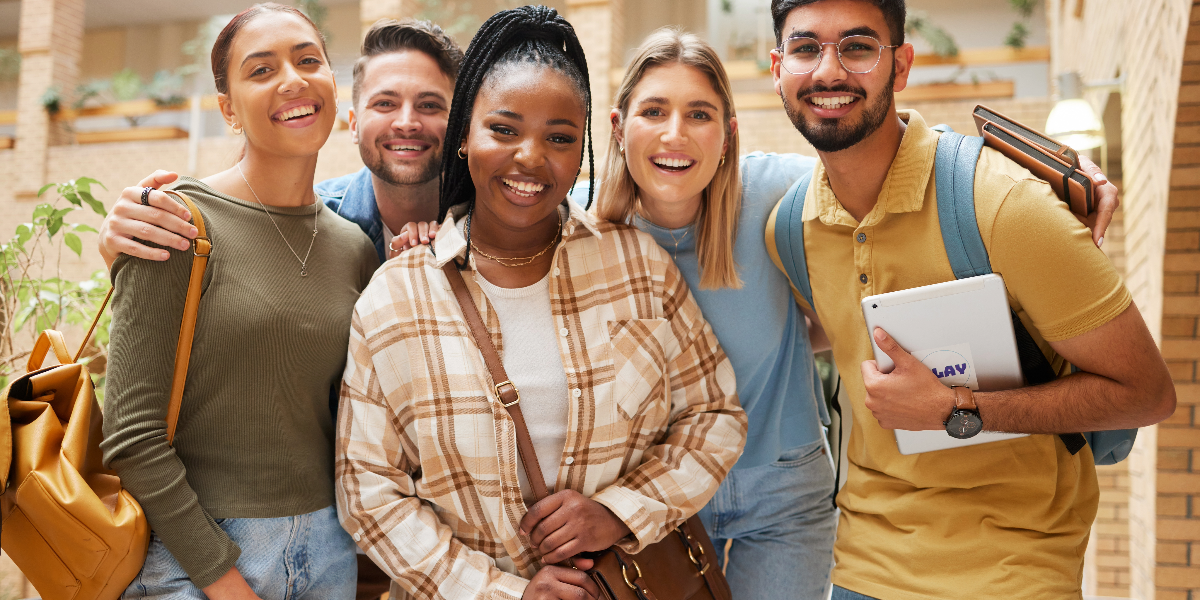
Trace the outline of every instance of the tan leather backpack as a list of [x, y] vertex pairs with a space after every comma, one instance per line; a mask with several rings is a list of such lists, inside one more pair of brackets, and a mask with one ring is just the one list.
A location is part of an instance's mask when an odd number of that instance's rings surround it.
[[[69, 354], [62, 333], [52, 330], [42, 331], [29, 358], [26, 374], [14, 380], [0, 395], [0, 523], [0, 544], [44, 600], [116, 600], [140, 571], [145, 560], [150, 530], [141, 506], [122, 486], [116, 474], [103, 466], [99, 445], [102, 438], [102, 415], [87, 366], [77, 362], [113, 291], [109, 291], [76, 356]], [[168, 418], [168, 444], [173, 440], [189, 361], [203, 275], [212, 246], [206, 235], [202, 216], [191, 200], [176, 192], [169, 192], [181, 198], [192, 212], [199, 235], [193, 244], [194, 258], [178, 345]], [[42, 368], [46, 356], [52, 349], [60, 365]]]

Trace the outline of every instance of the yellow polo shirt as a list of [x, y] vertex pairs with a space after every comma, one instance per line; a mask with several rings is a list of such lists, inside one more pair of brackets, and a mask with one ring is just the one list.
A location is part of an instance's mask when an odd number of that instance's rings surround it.
[[[935, 155], [938, 136], [915, 111], [901, 111], [909, 125], [875, 206], [860, 224], [838, 203], [822, 165], [816, 167], [803, 212], [805, 248], [816, 313], [832, 341], [835, 358], [853, 409], [846, 484], [837, 497], [841, 512], [835, 551], [834, 584], [882, 600], [1080, 599], [1083, 557], [1099, 496], [1092, 453], [1086, 448], [1072, 457], [1057, 436], [1041, 435], [908, 456], [899, 455], [893, 431], [882, 429], [865, 406], [860, 363], [875, 358], [859, 302], [867, 296], [954, 280], [940, 233], [934, 178]], [[1107, 257], [1091, 242], [1090, 233], [1044, 183], [991, 148], [984, 148], [975, 178], [976, 217], [993, 269], [1004, 277], [1009, 301], [1057, 369], [1067, 368], [1046, 342], [1072, 338], [1107, 322], [1128, 308], [1132, 298]], [[772, 233], [774, 213], [767, 227], [767, 245], [779, 267]]]

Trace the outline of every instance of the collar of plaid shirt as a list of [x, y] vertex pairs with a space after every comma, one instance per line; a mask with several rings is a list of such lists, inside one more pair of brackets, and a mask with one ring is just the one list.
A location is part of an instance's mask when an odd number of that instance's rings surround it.
[[[465, 216], [468, 206], [467, 202], [450, 207], [446, 218], [431, 245], [435, 256], [435, 265], [440, 268], [451, 259], [461, 259], [466, 253], [467, 243], [456, 222]], [[559, 207], [560, 212], [566, 209], [566, 214], [563, 220], [563, 238], [573, 234], [577, 226], [582, 226], [598, 238], [602, 237], [595, 217], [569, 198], [563, 201]], [[475, 255], [471, 254], [469, 268], [475, 269]]]

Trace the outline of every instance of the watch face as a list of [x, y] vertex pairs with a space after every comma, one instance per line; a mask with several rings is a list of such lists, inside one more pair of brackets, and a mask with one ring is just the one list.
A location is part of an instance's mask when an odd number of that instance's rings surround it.
[[955, 410], [946, 424], [946, 430], [949, 435], [955, 438], [962, 439], [971, 438], [980, 432], [982, 428], [982, 423], [978, 414], [974, 411], [962, 410]]

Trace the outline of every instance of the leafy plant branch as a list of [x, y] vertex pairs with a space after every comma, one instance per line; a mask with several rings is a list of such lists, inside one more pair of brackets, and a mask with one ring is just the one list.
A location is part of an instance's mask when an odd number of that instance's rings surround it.
[[[95, 229], [85, 224], [65, 221], [68, 214], [86, 207], [102, 216], [107, 214], [103, 204], [92, 196], [91, 187], [102, 184], [92, 178], [82, 177], [68, 182], [47, 184], [38, 192], [40, 198], [53, 188], [57, 196], [54, 201], [39, 203], [34, 208], [29, 222], [19, 224], [10, 240], [0, 243], [0, 387], [6, 386], [10, 377], [23, 371], [23, 363], [40, 330], [60, 328], [64, 325], [87, 325], [110, 288], [105, 271], [98, 271], [84, 281], [78, 282], [63, 278], [61, 259], [64, 247], [82, 257], [83, 243], [79, 233], [96, 233]], [[80, 362], [102, 361], [106, 356], [109, 317], [105, 316]], [[103, 362], [99, 362], [93, 372], [103, 374]], [[53, 253], [54, 263], [46, 264], [49, 253]]]

